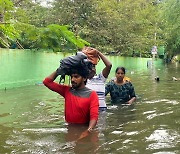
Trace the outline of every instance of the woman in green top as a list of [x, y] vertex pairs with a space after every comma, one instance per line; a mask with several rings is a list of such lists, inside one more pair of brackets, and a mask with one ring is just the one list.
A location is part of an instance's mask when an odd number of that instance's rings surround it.
[[117, 67], [115, 74], [116, 78], [107, 83], [105, 89], [105, 94], [106, 96], [109, 92], [110, 93], [111, 99], [112, 104], [132, 104], [136, 99], [136, 97], [133, 85], [132, 84], [132, 83], [126, 80], [123, 80], [125, 76], [125, 68], [123, 67]]

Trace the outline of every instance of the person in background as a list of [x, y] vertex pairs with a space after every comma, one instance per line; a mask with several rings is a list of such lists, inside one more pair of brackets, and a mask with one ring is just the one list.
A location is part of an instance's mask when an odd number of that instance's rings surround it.
[[88, 126], [87, 130], [83, 133], [82, 132], [81, 138], [86, 137], [87, 133], [91, 132], [96, 125], [98, 118], [98, 112], [99, 104], [98, 97], [95, 91], [90, 90], [90, 89], [85, 87], [87, 80], [88, 73], [87, 72], [83, 67], [81, 67], [71, 70], [71, 86], [63, 85], [59, 84], [53, 81], [57, 78], [57, 71], [53, 72], [52, 74], [45, 78], [43, 82], [45, 86], [49, 88], [51, 90], [58, 93], [65, 98], [65, 120], [70, 124], [88, 124]]
[[105, 94], [106, 96], [109, 92], [110, 93], [111, 99], [111, 103], [114, 104], [131, 104], [136, 100], [136, 96], [135, 93], [134, 88], [131, 82], [127, 80], [124, 80], [125, 74], [125, 68], [123, 67], [117, 67], [115, 73], [115, 79], [107, 83], [105, 89]]
[[[94, 48], [90, 47], [84, 47], [82, 50], [88, 57], [94, 65], [92, 66], [94, 66], [88, 77], [87, 83], [86, 86], [87, 87], [97, 92], [97, 93], [99, 100], [99, 110], [102, 111], [106, 110], [107, 108], [105, 101], [105, 85], [106, 79], [107, 79], [111, 69], [112, 65], [112, 64], [101, 52]], [[102, 60], [105, 65], [104, 69], [97, 75], [96, 72], [96, 66], [98, 62], [99, 59], [103, 59]]]

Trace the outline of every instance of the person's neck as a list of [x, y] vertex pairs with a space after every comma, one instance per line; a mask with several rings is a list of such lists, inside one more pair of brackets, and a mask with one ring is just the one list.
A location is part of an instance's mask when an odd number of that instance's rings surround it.
[[121, 85], [125, 83], [124, 82], [123, 80], [116, 80], [118, 79], [115, 80], [116, 84], [117, 84]]
[[85, 88], [85, 85], [79, 87], [75, 90], [80, 90]]

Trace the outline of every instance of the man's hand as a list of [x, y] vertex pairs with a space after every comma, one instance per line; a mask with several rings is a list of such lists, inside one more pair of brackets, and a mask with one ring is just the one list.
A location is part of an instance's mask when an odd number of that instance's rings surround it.
[[86, 131], [82, 132], [80, 136], [77, 140], [77, 141], [82, 139], [88, 136], [90, 132], [88, 130], [84, 130]]
[[88, 129], [81, 133], [80, 137], [76, 140], [78, 140], [82, 139], [86, 137], [91, 133], [93, 132], [93, 128], [89, 127]]
[[91, 133], [93, 130], [94, 129], [90, 127], [86, 130]]

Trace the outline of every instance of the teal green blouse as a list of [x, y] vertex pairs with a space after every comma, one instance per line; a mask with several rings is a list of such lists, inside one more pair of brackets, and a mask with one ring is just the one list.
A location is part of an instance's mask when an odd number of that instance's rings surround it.
[[113, 80], [111, 81], [106, 84], [105, 90], [105, 94], [106, 96], [109, 92], [110, 93], [111, 99], [111, 103], [114, 104], [119, 104], [119, 103], [123, 104], [128, 102], [132, 97], [136, 97], [135, 93], [134, 88], [131, 82], [126, 82], [125, 84], [121, 85], [119, 85], [115, 84]]

